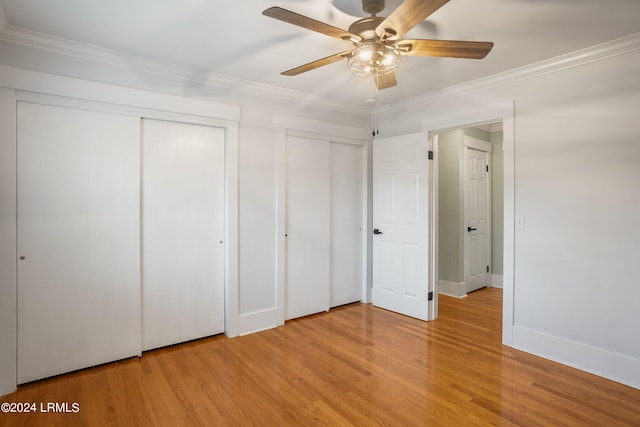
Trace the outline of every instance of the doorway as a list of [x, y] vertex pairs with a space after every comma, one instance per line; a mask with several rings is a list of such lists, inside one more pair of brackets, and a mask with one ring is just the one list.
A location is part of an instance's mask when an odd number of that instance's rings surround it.
[[[501, 240], [493, 240], [501, 243], [503, 258], [493, 257], [495, 263], [501, 261], [502, 272], [503, 302], [502, 329], [502, 344], [513, 347], [514, 341], [514, 242], [515, 238], [514, 227], [515, 206], [514, 201], [515, 174], [514, 161], [514, 111], [515, 105], [513, 101], [506, 101], [486, 104], [478, 108], [459, 111], [454, 114], [446, 114], [429, 118], [422, 121], [421, 129], [429, 133], [434, 151], [434, 180], [437, 185], [438, 157], [438, 134], [450, 130], [495, 123], [502, 123], [502, 149], [501, 153], [503, 169], [502, 171], [503, 185], [500, 190], [503, 197], [503, 203], [502, 218], [503, 224]], [[437, 187], [432, 193], [432, 200], [434, 207], [432, 214], [435, 219], [431, 226], [435, 236], [433, 249], [430, 257], [434, 272], [431, 278], [434, 288], [435, 311], [434, 318], [438, 317], [438, 248], [439, 240], [437, 227], [438, 223], [438, 194]], [[498, 212], [494, 208], [494, 215]], [[495, 179], [493, 185], [496, 185]]]
[[501, 121], [480, 126], [464, 127], [437, 133], [437, 156], [438, 160], [437, 185], [438, 220], [436, 225], [438, 236], [437, 250], [438, 262], [438, 293], [463, 299], [469, 292], [486, 287], [503, 287], [503, 213], [504, 209], [503, 127]]

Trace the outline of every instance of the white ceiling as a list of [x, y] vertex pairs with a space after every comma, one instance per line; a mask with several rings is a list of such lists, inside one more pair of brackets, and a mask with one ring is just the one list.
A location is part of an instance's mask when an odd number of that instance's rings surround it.
[[[140, 0], [0, 0], [0, 8], [4, 15], [3, 27], [14, 32], [52, 36], [154, 61], [171, 64], [199, 75], [220, 75], [348, 102], [360, 102], [374, 92], [373, 81], [349, 74], [343, 61], [294, 77], [281, 76], [280, 72], [349, 48], [350, 44], [263, 16], [261, 12], [269, 6], [280, 6], [330, 24], [346, 29], [352, 21], [364, 16], [359, 0]], [[640, 0], [452, 0], [404, 37], [488, 41], [494, 41], [495, 47], [484, 60], [414, 57], [404, 57], [397, 73], [399, 85], [380, 93], [381, 103], [391, 103], [540, 61], [640, 32]], [[401, 0], [388, 0], [384, 17], [399, 4]]]

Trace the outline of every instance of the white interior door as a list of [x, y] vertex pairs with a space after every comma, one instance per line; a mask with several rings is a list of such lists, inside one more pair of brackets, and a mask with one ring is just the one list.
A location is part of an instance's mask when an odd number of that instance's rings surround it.
[[139, 250], [140, 122], [138, 118], [83, 110], [19, 102], [17, 108], [18, 158], [18, 325], [17, 383], [22, 383], [135, 355], [140, 352], [140, 263]]
[[490, 251], [491, 246], [490, 233], [490, 205], [489, 156], [490, 144], [483, 141], [471, 141], [469, 137], [465, 137], [464, 160], [465, 170], [464, 174], [465, 232], [465, 291], [469, 292], [491, 285], [490, 260], [491, 256]]
[[143, 124], [143, 348], [146, 350], [224, 332], [224, 150], [225, 129], [181, 123], [144, 119]]
[[330, 143], [325, 140], [287, 136], [286, 145], [286, 239], [285, 270], [286, 303], [285, 320], [328, 310], [330, 306], [330, 201]]
[[343, 143], [330, 142], [331, 156], [331, 186], [330, 190], [331, 230], [330, 236], [331, 242], [331, 276], [330, 303], [331, 307], [362, 300], [362, 240], [363, 226], [362, 222], [363, 196], [363, 146]]
[[428, 305], [430, 260], [429, 255], [429, 188], [431, 164], [428, 158], [428, 135], [423, 133], [390, 138], [378, 139], [373, 142], [373, 279], [372, 300], [374, 305], [420, 319], [428, 320], [430, 311]]

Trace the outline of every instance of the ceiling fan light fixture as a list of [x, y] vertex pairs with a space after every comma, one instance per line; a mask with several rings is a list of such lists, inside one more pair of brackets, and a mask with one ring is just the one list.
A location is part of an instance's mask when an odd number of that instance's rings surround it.
[[357, 47], [348, 59], [348, 68], [354, 74], [361, 76], [383, 75], [393, 72], [398, 68], [400, 61], [400, 50], [394, 46], [390, 46], [374, 41], [375, 42], [365, 43]]
[[361, 0], [364, 11], [372, 16], [356, 20], [345, 30], [283, 8], [275, 6], [264, 10], [263, 15], [353, 44], [355, 48], [325, 57], [282, 72], [281, 75], [294, 76], [346, 59], [349, 71], [356, 75], [374, 77], [377, 90], [386, 89], [397, 85], [397, 77], [395, 71], [399, 66], [401, 55], [481, 59], [485, 57], [493, 47], [493, 43], [449, 40], [406, 39], [402, 37], [450, 0], [402, 0], [401, 4], [387, 17], [377, 16], [385, 7], [385, 0]]

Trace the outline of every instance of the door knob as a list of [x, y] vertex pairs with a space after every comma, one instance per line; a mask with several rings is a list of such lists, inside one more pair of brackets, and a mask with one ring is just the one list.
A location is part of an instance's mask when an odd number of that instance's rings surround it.
[[469, 226], [468, 228], [467, 226], [467, 231], [469, 232], [478, 230], [476, 229], [478, 228], [473, 228]]
[[384, 233], [382, 232], [378, 229], [377, 228], [373, 230], [373, 234], [379, 235]]
[[24, 256], [20, 256], [20, 260], [24, 260], [27, 258]]

